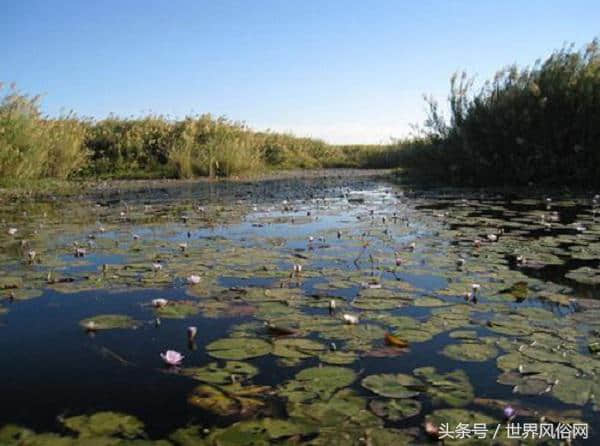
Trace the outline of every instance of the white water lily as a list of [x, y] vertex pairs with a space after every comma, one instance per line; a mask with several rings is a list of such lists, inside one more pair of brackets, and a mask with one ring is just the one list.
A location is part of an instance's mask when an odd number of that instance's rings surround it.
[[193, 284], [199, 284], [201, 280], [201, 277], [197, 275], [190, 275], [187, 279], [188, 283]]
[[474, 246], [478, 248], [481, 246], [481, 240], [477, 239], [475, 239], [474, 242]]
[[181, 243], [178, 245], [180, 249], [182, 252], [186, 250], [188, 248], [188, 244], [184, 242], [185, 243]]
[[358, 316], [356, 316], [348, 314], [344, 314], [343, 316], [343, 320], [348, 324], [350, 324], [354, 325], [359, 323], [359, 320]]
[[184, 358], [185, 357], [178, 352], [173, 350], [168, 350], [164, 353], [161, 353], [160, 355], [164, 362], [169, 365], [173, 366], [180, 365]]
[[153, 299], [152, 301], [152, 305], [157, 308], [161, 308], [166, 306], [168, 304], [168, 300], [163, 298], [159, 298], [157, 299]]
[[27, 255], [28, 255], [28, 259], [30, 263], [33, 263], [37, 255], [36, 251], [32, 250], [30, 250]]
[[18, 229], [13, 227], [8, 229], [8, 234], [12, 236], [16, 235], [16, 234], [18, 231]]
[[473, 284], [472, 285], [472, 289], [474, 294], [478, 292], [479, 291], [481, 287], [480, 284], [475, 283]]
[[84, 324], [84, 328], [88, 331], [96, 331], [98, 327], [94, 320], [90, 320], [92, 321], [89, 321]]
[[498, 236], [495, 234], [488, 234], [487, 237], [488, 240], [492, 242], [496, 242], [498, 240]]
[[162, 270], [163, 266], [161, 263], [156, 262], [152, 264], [152, 268], [155, 272], [156, 271]]
[[76, 247], [74, 254], [75, 257], [84, 257], [87, 253], [86, 248]]

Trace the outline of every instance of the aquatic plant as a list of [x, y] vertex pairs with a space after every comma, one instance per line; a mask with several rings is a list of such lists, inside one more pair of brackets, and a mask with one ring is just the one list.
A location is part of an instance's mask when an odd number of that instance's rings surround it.
[[160, 355], [164, 362], [169, 365], [172, 366], [180, 365], [182, 362], [184, 358], [185, 357], [178, 352], [173, 350], [168, 350], [164, 353], [160, 353]]

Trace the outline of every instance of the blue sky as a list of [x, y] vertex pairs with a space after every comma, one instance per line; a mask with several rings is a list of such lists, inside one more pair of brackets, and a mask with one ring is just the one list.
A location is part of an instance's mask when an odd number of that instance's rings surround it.
[[0, 5], [0, 81], [15, 82], [24, 92], [44, 94], [43, 110], [54, 115], [71, 109], [84, 116], [101, 118], [112, 112], [124, 116], [153, 112], [175, 117], [207, 112], [247, 122], [251, 127], [318, 137], [334, 143], [376, 143], [409, 134], [409, 124], [422, 122], [424, 115], [423, 92], [445, 101], [451, 73], [463, 68], [480, 80], [488, 79], [498, 68], [513, 63], [526, 65], [571, 41], [579, 47], [600, 34], [600, 1], [509, 0], [499, 1], [339, 1], [313, 0], [249, 1], [152, 0], [136, 1], [44, 1], [12, 0]]

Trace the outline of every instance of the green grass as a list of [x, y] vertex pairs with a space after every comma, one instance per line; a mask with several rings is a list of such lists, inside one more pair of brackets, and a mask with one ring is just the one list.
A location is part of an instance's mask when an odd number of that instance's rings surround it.
[[449, 99], [450, 117], [445, 119], [434, 101], [428, 98], [429, 114], [417, 137], [394, 141], [386, 145], [331, 145], [320, 140], [270, 132], [257, 132], [240, 123], [207, 114], [174, 120], [158, 115], [126, 119], [114, 116], [98, 121], [82, 119], [73, 114], [55, 118], [44, 117], [40, 111], [39, 98], [26, 95], [11, 87], [0, 98], [0, 185], [21, 184], [38, 179], [180, 178], [248, 176], [275, 169], [324, 168], [332, 167], [385, 168], [401, 167], [408, 177], [428, 179], [447, 184], [472, 185], [525, 185], [533, 183], [559, 185], [600, 185], [597, 167], [600, 163], [600, 51], [598, 41], [594, 40], [581, 50], [574, 50], [572, 46], [556, 51], [544, 61], [525, 68], [511, 66], [501, 70], [477, 91], [473, 91], [473, 82], [463, 73], [452, 77]]

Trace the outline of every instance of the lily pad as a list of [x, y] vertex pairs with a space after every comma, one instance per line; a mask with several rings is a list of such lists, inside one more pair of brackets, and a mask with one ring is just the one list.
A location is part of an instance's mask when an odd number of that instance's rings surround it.
[[89, 437], [118, 435], [127, 438], [133, 438], [141, 434], [144, 428], [144, 424], [136, 418], [130, 415], [114, 412], [99, 412], [92, 415], [83, 415], [65, 418], [62, 423], [69, 429], [78, 433], [80, 437], [84, 438]]
[[322, 367], [314, 367], [305, 369], [296, 374], [295, 379], [284, 384], [281, 388], [280, 395], [286, 397], [292, 401], [306, 401], [318, 398], [322, 400], [327, 400], [339, 389], [350, 385], [356, 378], [356, 374], [352, 369], [333, 366], [326, 366]]
[[296, 359], [305, 359], [315, 355], [318, 355], [327, 349], [326, 346], [319, 342], [308, 339], [303, 339], [292, 338], [288, 339], [276, 339], [274, 342], [273, 354], [280, 357]]
[[398, 421], [412, 417], [420, 413], [421, 409], [421, 404], [419, 401], [411, 399], [393, 399], [389, 400], [374, 400], [369, 403], [369, 407], [377, 416], [389, 419], [393, 421]]
[[468, 342], [463, 342], [461, 343], [448, 345], [441, 351], [444, 355], [456, 360], [463, 361], [473, 361], [480, 362], [490, 360], [498, 355], [498, 350], [492, 345]]
[[84, 328], [90, 330], [100, 330], [121, 329], [136, 328], [138, 322], [126, 315], [112, 314], [107, 314], [103, 315], [99, 315], [82, 320], [79, 324]]
[[209, 355], [212, 357], [220, 359], [241, 360], [262, 356], [271, 353], [272, 349], [272, 345], [264, 340], [256, 338], [225, 338], [213, 342], [207, 345], [206, 349]]
[[365, 377], [361, 382], [362, 386], [379, 395], [392, 398], [410, 398], [418, 395], [424, 387], [421, 381], [409, 375], [401, 374], [379, 374]]
[[167, 305], [160, 307], [155, 310], [157, 315], [163, 318], [170, 319], [181, 319], [198, 314], [201, 310], [201, 308], [198, 304], [194, 302], [184, 301], [169, 301]]
[[249, 379], [256, 375], [259, 372], [257, 368], [248, 363], [236, 361], [227, 361], [223, 366], [219, 366], [219, 364], [215, 362], [209, 364], [203, 367], [195, 368], [186, 368], [181, 371], [183, 375], [191, 377], [199, 381], [214, 384], [226, 384], [239, 379]]

